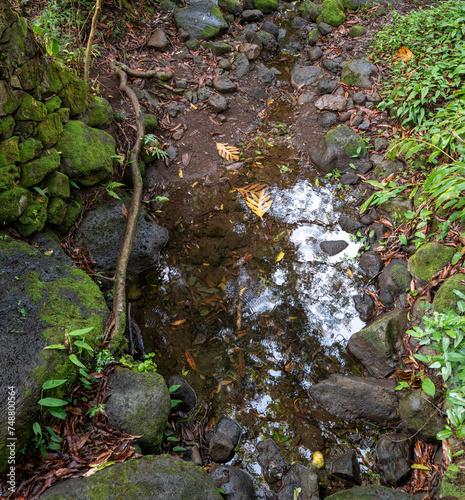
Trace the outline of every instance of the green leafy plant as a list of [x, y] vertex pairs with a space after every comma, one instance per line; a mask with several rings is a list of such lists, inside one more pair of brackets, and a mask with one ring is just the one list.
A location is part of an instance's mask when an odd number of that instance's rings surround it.
[[[438, 439], [445, 439], [451, 436], [454, 428], [456, 434], [461, 438], [465, 438], [465, 345], [464, 341], [465, 335], [465, 295], [457, 290], [453, 292], [461, 299], [457, 303], [458, 313], [452, 309], [442, 313], [434, 312], [432, 316], [428, 315], [423, 318], [424, 328], [416, 326], [407, 333], [419, 340], [420, 345], [427, 345], [438, 352], [434, 355], [427, 355], [415, 354], [415, 357], [433, 369], [437, 369], [446, 389], [446, 397], [449, 405], [445, 412], [451, 424], [438, 434]], [[422, 383], [422, 388], [427, 394], [434, 396], [436, 390], [434, 384], [429, 378], [425, 377]]]
[[115, 189], [122, 187], [124, 184], [119, 182], [113, 181], [111, 181], [104, 184], [103, 185], [109, 195], [116, 199], [121, 200], [121, 197], [116, 193]]
[[154, 353], [150, 353], [145, 355], [145, 360], [139, 362], [134, 360], [132, 356], [128, 354], [123, 355], [120, 360], [121, 364], [130, 368], [136, 368], [140, 372], [156, 372], [157, 366], [153, 359], [155, 355]]
[[151, 134], [146, 134], [143, 139], [143, 146], [147, 154], [158, 159], [166, 159], [170, 157], [166, 152], [161, 149], [160, 144], [158, 140], [155, 135]]

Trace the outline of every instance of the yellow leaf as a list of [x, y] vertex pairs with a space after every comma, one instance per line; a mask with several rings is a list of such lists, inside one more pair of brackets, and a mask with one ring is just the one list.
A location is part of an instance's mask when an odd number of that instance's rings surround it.
[[318, 451], [313, 453], [311, 458], [311, 462], [313, 466], [319, 469], [323, 467], [324, 465], [324, 457], [322, 453]]
[[171, 323], [171, 325], [176, 326], [180, 325], [186, 322], [186, 319], [182, 319]]
[[411, 469], [416, 469], [429, 471], [430, 469], [430, 468], [421, 464], [412, 464], [411, 467]]
[[190, 102], [190, 106], [195, 110], [199, 109], [198, 108], [198, 107], [191, 103]]
[[186, 352], [185, 355], [187, 360], [189, 364], [193, 370], [196, 370], [196, 364], [194, 359], [190, 353], [188, 352]]
[[317, 177], [315, 180], [315, 185], [318, 186], [320, 185], [319, 180]]
[[239, 156], [240, 152], [239, 149], [233, 146], [230, 146], [226, 143], [216, 143], [216, 145], [219, 155], [223, 158], [227, 160], [232, 160], [236, 161], [239, 160]]
[[179, 168], [179, 170], [178, 174], [181, 179], [183, 178], [183, 173], [182, 168]]
[[224, 206], [225, 205], [221, 204], [220, 209], [221, 210], [223, 210]]
[[350, 268], [347, 268], [347, 272], [350, 279], [353, 279], [353, 274]]
[[285, 253], [281, 251], [278, 255], [275, 262], [277, 263], [277, 262], [281, 261], [285, 254]]
[[402, 61], [407, 62], [414, 57], [413, 53], [406, 47], [404, 46], [400, 48], [395, 57], [395, 59], [400, 60], [404, 60]]
[[270, 196], [266, 193], [267, 189], [266, 185], [262, 184], [255, 184], [242, 188], [238, 188], [238, 192], [245, 197], [246, 203], [249, 208], [257, 215], [262, 219], [264, 214], [269, 210], [271, 206], [273, 201]]

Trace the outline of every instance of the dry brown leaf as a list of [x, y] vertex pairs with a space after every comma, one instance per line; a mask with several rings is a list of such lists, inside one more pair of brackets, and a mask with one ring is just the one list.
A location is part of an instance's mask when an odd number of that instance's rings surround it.
[[223, 158], [227, 160], [232, 160], [237, 161], [239, 158], [240, 151], [235, 147], [234, 146], [230, 146], [226, 143], [216, 143], [216, 145], [219, 155]]
[[247, 206], [257, 215], [262, 219], [264, 214], [269, 210], [271, 206], [273, 201], [267, 193], [267, 188], [265, 184], [256, 184], [242, 188], [238, 188], [238, 192], [245, 198]]
[[186, 352], [185, 355], [187, 360], [189, 364], [193, 370], [196, 370], [196, 363], [194, 359], [190, 353], [188, 352]]
[[407, 62], [414, 57], [413, 53], [406, 47], [404, 46], [400, 48], [395, 57], [396, 60], [402, 60], [405, 62]]

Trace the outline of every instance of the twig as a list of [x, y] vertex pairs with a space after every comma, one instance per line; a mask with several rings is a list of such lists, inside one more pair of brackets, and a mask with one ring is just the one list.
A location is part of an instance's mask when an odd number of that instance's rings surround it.
[[92, 19], [91, 28], [87, 45], [85, 62], [84, 71], [84, 80], [87, 84], [89, 81], [90, 66], [92, 47], [95, 34], [97, 22], [101, 11], [102, 0], [96, 0], [95, 11]]

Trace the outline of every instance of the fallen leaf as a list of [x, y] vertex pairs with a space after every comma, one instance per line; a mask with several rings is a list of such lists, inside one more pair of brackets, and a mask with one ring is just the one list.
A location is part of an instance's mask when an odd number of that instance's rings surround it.
[[181, 179], [183, 178], [183, 173], [182, 168], [179, 168], [179, 170], [178, 174]]
[[347, 272], [350, 279], [353, 279], [353, 274], [350, 268], [347, 268]]
[[216, 143], [216, 145], [219, 155], [223, 158], [227, 160], [232, 160], [236, 161], [239, 160], [239, 156], [240, 152], [236, 147], [232, 146], [230, 146], [226, 143]]
[[182, 161], [183, 165], [187, 167], [189, 164], [191, 160], [191, 155], [190, 153], [186, 153], [182, 155]]
[[196, 370], [196, 364], [194, 359], [190, 353], [188, 352], [186, 352], [185, 355], [187, 360], [189, 364], [193, 370]]
[[400, 48], [395, 57], [395, 59], [400, 60], [404, 60], [402, 61], [407, 62], [414, 57], [413, 53], [406, 47], [404, 46]]
[[128, 217], [128, 212], [126, 206], [125, 207], [124, 202], [121, 207], [122, 212], [125, 217]]
[[281, 251], [276, 258], [276, 263], [280, 262], [283, 258], [285, 254], [286, 253]]
[[176, 326], [180, 325], [186, 322], [186, 319], [182, 319], [171, 323], [171, 325]]

